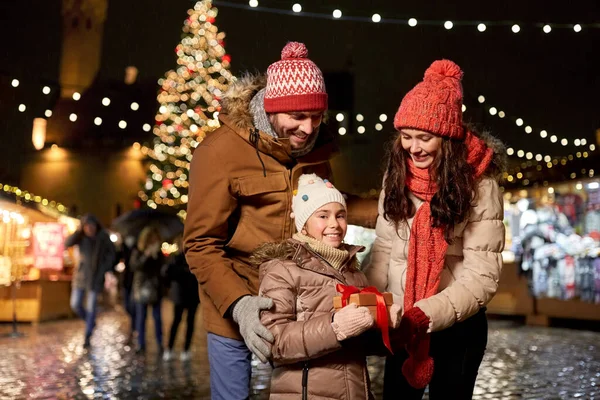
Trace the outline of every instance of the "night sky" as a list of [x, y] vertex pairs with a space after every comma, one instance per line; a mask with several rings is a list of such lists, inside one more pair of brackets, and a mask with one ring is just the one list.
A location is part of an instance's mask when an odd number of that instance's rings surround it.
[[[450, 20], [516, 21], [522, 23], [522, 31], [515, 35], [506, 27], [489, 27], [481, 34], [473, 27], [456, 27], [449, 32], [442, 27], [394, 25], [306, 18], [257, 12], [216, 5], [220, 10], [215, 24], [227, 34], [225, 48], [232, 57], [232, 70], [236, 75], [246, 70], [261, 71], [278, 58], [281, 49], [289, 39], [307, 43], [310, 57], [327, 73], [349, 72], [353, 78], [349, 82], [352, 95], [351, 112], [365, 114], [366, 133], [360, 136], [353, 130], [340, 139], [345, 165], [352, 169], [352, 179], [341, 185], [358, 191], [377, 186], [384, 146], [393, 131], [391, 121], [403, 95], [421, 79], [425, 70], [434, 59], [449, 58], [459, 64], [466, 74], [463, 80], [467, 110], [464, 116], [489, 129], [510, 147], [556, 155], [571, 153], [577, 150], [572, 145], [566, 148], [540, 138], [540, 129], [572, 140], [579, 137], [595, 143], [595, 130], [600, 128], [600, 67], [599, 60], [600, 28], [586, 29], [579, 33], [566, 29], [555, 29], [549, 34], [542, 33], [541, 28], [531, 26], [532, 22], [600, 23], [600, 2], [593, 0], [568, 2], [527, 1], [471, 1], [416, 1], [410, 2], [329, 0], [325, 1], [300, 1], [306, 11], [329, 13], [337, 7], [347, 15], [369, 16], [376, 11], [384, 17]], [[180, 39], [182, 23], [194, 1], [172, 0], [109, 0], [99, 80], [122, 80], [125, 66], [134, 65], [140, 70], [139, 80], [155, 81], [176, 64], [174, 49]], [[61, 1], [20, 0], [0, 2], [2, 42], [0, 72], [5, 76], [14, 76], [24, 79], [58, 81], [61, 41]], [[31, 122], [22, 120], [30, 117], [0, 107], [4, 114], [0, 130], [4, 142], [9, 143], [22, 135], [29, 137]], [[294, 1], [259, 0], [261, 6], [290, 9]], [[380, 133], [373, 128], [380, 113], [386, 113], [389, 118]], [[486, 113], [490, 105], [506, 112], [507, 118], [502, 120]], [[519, 129], [512, 120], [522, 117], [526, 124]], [[475, 100], [482, 93], [488, 101], [482, 105]], [[529, 135], [522, 129], [531, 124], [534, 132]], [[331, 98], [337, 96], [329, 86]], [[241, 5], [248, 2], [231, 0]]]

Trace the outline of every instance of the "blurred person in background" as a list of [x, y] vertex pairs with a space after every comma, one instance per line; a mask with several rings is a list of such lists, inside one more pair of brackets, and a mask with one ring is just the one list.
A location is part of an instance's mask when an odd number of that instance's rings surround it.
[[98, 295], [102, 293], [105, 281], [105, 274], [112, 271], [116, 261], [116, 254], [114, 246], [110, 239], [109, 235], [94, 215], [86, 214], [81, 219], [80, 228], [66, 239], [65, 244], [66, 248], [78, 245], [80, 257], [78, 266], [73, 277], [70, 304], [74, 312], [86, 322], [84, 345], [85, 349], [89, 347], [92, 334], [95, 327], [97, 310]]
[[177, 241], [178, 251], [172, 255], [171, 262], [166, 265], [163, 271], [163, 275], [171, 282], [170, 289], [170, 296], [174, 306], [174, 318], [171, 326], [167, 350], [164, 352], [163, 359], [168, 362], [173, 356], [173, 350], [178, 328], [182, 320], [183, 314], [187, 309], [186, 324], [186, 334], [185, 338], [184, 349], [180, 356], [181, 361], [188, 361], [191, 357], [190, 348], [192, 341], [194, 331], [196, 311], [200, 302], [199, 296], [198, 283], [195, 275], [190, 270], [185, 258], [182, 239], [180, 236]]
[[137, 240], [135, 236], [129, 235], [124, 239], [120, 253], [120, 262], [123, 263], [123, 269], [121, 272], [121, 285], [122, 289], [121, 291], [123, 298], [123, 305], [130, 319], [130, 327], [128, 335], [127, 344], [131, 344], [133, 339], [134, 334], [136, 331], [135, 323], [136, 319], [136, 309], [133, 297], [133, 272], [130, 263], [131, 254], [136, 245]]
[[135, 303], [136, 311], [137, 352], [142, 354], [146, 349], [146, 342], [145, 331], [148, 306], [152, 306], [152, 312], [155, 328], [155, 333], [159, 354], [162, 354], [163, 349], [162, 340], [162, 327], [161, 304], [162, 297], [161, 288], [161, 280], [160, 273], [165, 262], [165, 258], [161, 251], [161, 238], [157, 229], [152, 226], [147, 226], [141, 232], [138, 238], [137, 245], [132, 251], [130, 259], [130, 266], [133, 272], [133, 296]]

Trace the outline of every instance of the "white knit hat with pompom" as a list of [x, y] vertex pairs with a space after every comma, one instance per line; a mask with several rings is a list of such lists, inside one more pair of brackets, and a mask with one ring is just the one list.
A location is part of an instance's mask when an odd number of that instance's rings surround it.
[[300, 232], [312, 214], [321, 207], [326, 204], [336, 202], [342, 204], [346, 209], [346, 203], [344, 198], [340, 191], [335, 188], [332, 183], [319, 177], [315, 174], [305, 174], [300, 176], [298, 183], [298, 188], [292, 199], [292, 218], [294, 218], [297, 231]]

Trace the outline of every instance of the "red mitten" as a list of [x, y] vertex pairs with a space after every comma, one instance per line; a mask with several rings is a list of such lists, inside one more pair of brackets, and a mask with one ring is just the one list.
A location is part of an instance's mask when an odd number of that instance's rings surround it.
[[430, 320], [424, 312], [419, 307], [413, 307], [404, 313], [400, 322], [399, 330], [399, 334], [402, 341], [407, 344], [411, 343], [416, 336], [425, 336], [429, 327]]

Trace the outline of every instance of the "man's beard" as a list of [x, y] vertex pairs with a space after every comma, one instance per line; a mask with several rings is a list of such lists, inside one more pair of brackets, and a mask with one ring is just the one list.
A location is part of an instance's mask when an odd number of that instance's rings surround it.
[[[295, 148], [290, 145], [291, 151], [291, 155], [296, 158], [303, 156], [309, 153], [313, 148], [317, 139], [319, 132], [320, 126], [313, 129], [313, 132], [309, 135], [308, 139], [301, 148]], [[275, 131], [279, 139], [289, 140], [293, 133], [300, 132], [302, 131], [294, 131], [291, 133], [285, 132], [283, 128], [278, 125], [276, 119], [272, 123], [273, 130]]]

